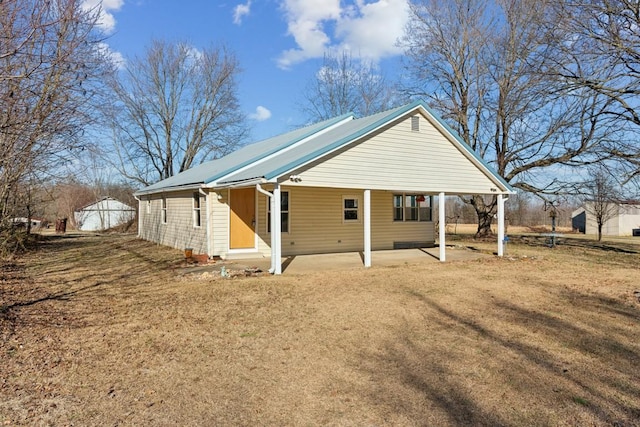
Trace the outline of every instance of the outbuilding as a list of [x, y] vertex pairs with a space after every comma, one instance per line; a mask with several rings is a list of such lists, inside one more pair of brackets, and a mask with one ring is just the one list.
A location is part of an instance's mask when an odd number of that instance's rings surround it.
[[120, 201], [110, 197], [103, 197], [102, 199], [85, 206], [75, 212], [75, 220], [77, 229], [83, 231], [97, 231], [106, 230], [128, 222], [135, 219], [136, 209]]
[[[320, 253], [361, 251], [364, 265], [371, 266], [371, 251], [396, 248], [434, 246], [438, 236], [440, 261], [445, 261], [445, 196], [477, 194], [496, 195], [498, 200], [498, 254], [502, 254], [505, 196], [514, 191], [502, 178], [421, 100], [394, 109], [358, 119], [348, 114], [305, 127], [246, 146], [222, 158], [204, 163], [138, 191], [135, 195], [139, 201], [139, 236], [144, 239], [214, 257], [271, 257], [271, 273], [280, 274], [282, 257]], [[433, 212], [434, 197], [438, 197], [439, 212]]]
[[[622, 201], [609, 203], [606, 209], [606, 215], [603, 215], [604, 222], [602, 228], [602, 235], [611, 236], [640, 236], [640, 201], [636, 200], [626, 200]], [[597, 234], [597, 221], [593, 202], [586, 202], [583, 206], [572, 212], [572, 227], [579, 232], [587, 234]], [[605, 212], [604, 206], [599, 209]]]

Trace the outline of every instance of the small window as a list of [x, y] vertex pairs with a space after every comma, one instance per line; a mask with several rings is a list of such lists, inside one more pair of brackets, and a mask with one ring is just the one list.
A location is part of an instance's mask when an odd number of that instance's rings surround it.
[[403, 213], [403, 207], [404, 209], [403, 200], [403, 196], [401, 195], [394, 195], [393, 198], [393, 217], [394, 221], [403, 221], [404, 216]]
[[420, 130], [420, 125], [419, 116], [416, 115], [411, 117], [411, 130], [416, 132]]
[[194, 192], [193, 195], [193, 213], [194, 227], [200, 227], [201, 225], [201, 206], [200, 195], [198, 192]]
[[166, 224], [167, 222], [167, 200], [165, 196], [163, 196], [161, 202], [161, 220], [163, 224]]
[[[285, 191], [281, 191], [281, 232], [289, 233], [289, 192]], [[270, 198], [267, 198], [267, 232], [270, 233], [271, 231], [271, 207]]]
[[351, 197], [343, 197], [343, 219], [345, 222], [349, 221], [349, 222], [358, 220], [358, 199]]
[[419, 216], [418, 213], [418, 207], [417, 196], [413, 195], [405, 195], [405, 214], [404, 221], [418, 221]]
[[393, 195], [393, 221], [400, 221], [409, 222], [414, 221], [432, 221], [432, 196], [402, 194], [402, 195]]

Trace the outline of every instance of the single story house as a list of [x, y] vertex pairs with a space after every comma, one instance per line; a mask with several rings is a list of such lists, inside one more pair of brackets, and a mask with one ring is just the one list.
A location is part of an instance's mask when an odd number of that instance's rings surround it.
[[[348, 114], [308, 126], [246, 146], [222, 158], [206, 162], [140, 190], [134, 194], [139, 201], [139, 237], [176, 248], [192, 248], [193, 252], [221, 258], [258, 256], [271, 257], [271, 273], [280, 274], [282, 257], [318, 253], [362, 251], [365, 268], [371, 266], [371, 250], [434, 246], [436, 241], [435, 218], [439, 218], [438, 238], [440, 247], [440, 260], [445, 261], [445, 195], [494, 194], [498, 199], [498, 255], [502, 254], [504, 231], [504, 198], [514, 190], [476, 153], [421, 100], [394, 109], [358, 119]], [[432, 209], [434, 196], [439, 197], [439, 212], [434, 216]]]
[[120, 201], [110, 197], [103, 197], [102, 199], [87, 205], [78, 210], [74, 214], [77, 229], [83, 231], [97, 231], [106, 230], [128, 222], [135, 219], [136, 209]]
[[[632, 200], [610, 203], [610, 214], [604, 215], [607, 220], [603, 223], [602, 232], [603, 235], [614, 236], [625, 236], [640, 235], [640, 201]], [[587, 234], [597, 234], [597, 224], [592, 202], [586, 202], [583, 206], [572, 212], [572, 227], [579, 232]]]

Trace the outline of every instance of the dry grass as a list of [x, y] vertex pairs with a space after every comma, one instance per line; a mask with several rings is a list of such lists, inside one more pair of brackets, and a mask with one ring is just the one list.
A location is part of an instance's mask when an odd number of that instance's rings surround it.
[[640, 305], [632, 293], [640, 287], [640, 255], [632, 250], [620, 252], [581, 245], [564, 245], [552, 250], [526, 241], [510, 243], [507, 258], [317, 273], [305, 276], [257, 277], [215, 280], [209, 275], [183, 275], [181, 253], [124, 236], [51, 237], [37, 252], [3, 268], [0, 298], [0, 425], [576, 425], [640, 425]]

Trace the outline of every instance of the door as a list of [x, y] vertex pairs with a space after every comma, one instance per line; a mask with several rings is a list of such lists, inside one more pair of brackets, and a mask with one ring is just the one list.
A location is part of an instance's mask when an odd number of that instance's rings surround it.
[[230, 249], [255, 249], [255, 188], [249, 188], [247, 189], [231, 189], [230, 200]]

